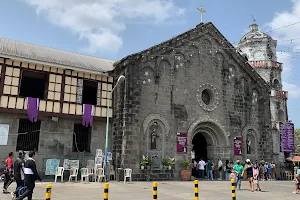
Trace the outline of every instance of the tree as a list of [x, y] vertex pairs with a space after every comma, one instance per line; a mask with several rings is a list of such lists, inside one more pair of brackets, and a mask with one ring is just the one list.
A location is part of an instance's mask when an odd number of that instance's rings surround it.
[[295, 130], [295, 153], [299, 153], [300, 155], [300, 128], [296, 129]]

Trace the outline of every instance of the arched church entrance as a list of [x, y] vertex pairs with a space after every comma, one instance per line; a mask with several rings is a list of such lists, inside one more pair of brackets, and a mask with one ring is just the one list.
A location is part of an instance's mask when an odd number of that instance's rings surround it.
[[224, 130], [220, 125], [215, 122], [198, 119], [193, 122], [189, 128], [188, 134], [191, 135], [188, 149], [192, 149], [195, 158], [198, 162], [202, 157], [206, 162], [208, 158], [215, 161], [219, 158], [225, 159], [229, 159], [231, 150], [230, 149], [228, 138]]
[[203, 133], [199, 132], [195, 134], [192, 141], [193, 148], [192, 150], [194, 151], [195, 155], [195, 160], [198, 161], [202, 158], [203, 159], [206, 161], [207, 161], [207, 141]]

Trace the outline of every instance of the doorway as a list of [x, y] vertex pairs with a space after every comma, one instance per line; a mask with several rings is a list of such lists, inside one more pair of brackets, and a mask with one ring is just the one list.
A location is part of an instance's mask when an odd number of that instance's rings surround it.
[[193, 138], [192, 142], [193, 146], [193, 150], [195, 153], [195, 160], [198, 161], [199, 161], [202, 157], [204, 161], [207, 161], [207, 141], [203, 134], [200, 132], [198, 132]]

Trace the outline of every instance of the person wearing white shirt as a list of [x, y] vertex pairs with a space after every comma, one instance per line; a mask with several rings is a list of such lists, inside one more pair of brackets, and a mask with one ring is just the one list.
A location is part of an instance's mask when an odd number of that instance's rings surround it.
[[204, 171], [206, 163], [204, 162], [202, 158], [201, 159], [198, 164], [199, 164], [200, 175], [200, 179], [204, 179]]
[[218, 166], [219, 176], [219, 180], [222, 180], [222, 176], [223, 164], [221, 159], [219, 157], [218, 162]]

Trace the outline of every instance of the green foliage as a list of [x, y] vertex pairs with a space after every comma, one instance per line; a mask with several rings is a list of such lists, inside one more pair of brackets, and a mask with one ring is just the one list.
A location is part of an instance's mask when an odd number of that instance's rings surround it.
[[298, 128], [299, 129], [295, 129], [295, 153], [296, 153], [300, 154], [300, 129]]
[[168, 166], [172, 166], [175, 165], [175, 158], [169, 158], [168, 161]]
[[147, 157], [143, 155], [142, 160], [140, 164], [142, 165], [140, 166], [147, 166], [151, 165], [151, 160]]
[[184, 168], [184, 170], [188, 170], [188, 168], [191, 164], [191, 163], [187, 161], [183, 161], [182, 164]]
[[164, 159], [162, 162], [163, 167], [164, 166], [168, 166], [168, 159]]

